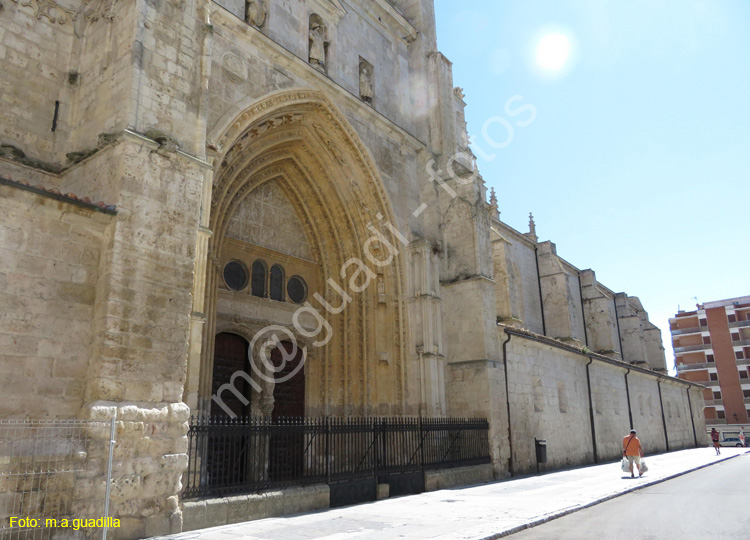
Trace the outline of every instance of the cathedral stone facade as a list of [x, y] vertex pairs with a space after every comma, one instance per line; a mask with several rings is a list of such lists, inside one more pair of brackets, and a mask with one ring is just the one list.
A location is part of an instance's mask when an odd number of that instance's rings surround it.
[[[704, 442], [701, 386], [667, 377], [660, 331], [650, 323], [639, 299], [601, 286], [591, 270], [579, 270], [557, 255], [555, 245], [515, 230], [502, 223], [467, 146], [463, 93], [453, 86], [451, 64], [437, 49], [433, 0], [1, 0], [0, 5], [0, 301], [0, 417], [108, 419], [117, 414], [111, 510], [124, 524], [114, 533], [126, 539], [258, 516], [248, 496], [239, 514], [215, 501], [186, 502], [181, 494], [189, 450], [186, 436], [191, 415], [225, 413], [268, 416], [456, 416], [489, 418], [492, 466], [482, 479], [534, 470], [534, 438], [548, 438], [549, 468], [616, 459], [621, 435], [635, 423], [648, 451], [673, 450]], [[282, 393], [268, 370], [251, 364], [269, 353], [269, 339], [299, 382]], [[326, 506], [325, 490], [315, 489], [312, 507]], [[278, 512], [300, 509], [291, 493]]]

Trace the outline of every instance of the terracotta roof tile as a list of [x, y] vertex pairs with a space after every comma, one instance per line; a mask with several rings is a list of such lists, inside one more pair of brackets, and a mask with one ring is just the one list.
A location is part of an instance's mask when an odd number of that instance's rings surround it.
[[28, 182], [14, 180], [9, 173], [2, 173], [0, 176], [0, 184], [8, 185], [36, 193], [45, 196], [68, 202], [81, 206], [92, 208], [99, 211], [110, 214], [117, 214], [116, 205], [109, 205], [101, 201], [93, 202], [90, 197], [80, 197], [71, 192], [62, 193], [58, 188], [46, 188], [40, 184], [33, 185]]

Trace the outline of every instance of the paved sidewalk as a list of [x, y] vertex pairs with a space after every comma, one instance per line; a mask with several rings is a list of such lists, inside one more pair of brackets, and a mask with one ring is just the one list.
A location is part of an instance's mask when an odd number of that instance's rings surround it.
[[215, 540], [249, 539], [254, 540], [290, 540], [301, 539], [338, 540], [434, 539], [439, 540], [487, 540], [503, 536], [615, 497], [745, 453], [747, 449], [723, 447], [718, 457], [712, 448], [705, 447], [646, 457], [649, 470], [642, 478], [633, 479], [621, 472], [619, 462], [463, 488], [457, 488], [287, 517], [272, 518], [188, 532], [161, 538]]

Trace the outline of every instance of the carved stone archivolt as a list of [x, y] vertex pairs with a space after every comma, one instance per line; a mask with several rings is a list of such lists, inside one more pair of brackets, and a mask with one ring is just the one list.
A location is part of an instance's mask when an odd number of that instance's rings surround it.
[[[359, 140], [338, 111], [321, 94], [311, 91], [293, 91], [271, 96], [243, 112], [225, 131], [216, 144], [216, 148], [226, 148], [223, 158], [217, 161], [211, 198], [211, 229], [215, 234], [209, 241], [209, 253], [219, 253], [229, 224], [235, 211], [249, 195], [265, 183], [272, 182], [281, 188], [294, 210], [308, 240], [312, 256], [319, 265], [323, 290], [313, 291], [307, 301], [320, 312], [332, 329], [331, 338], [324, 346], [314, 348], [319, 360], [306, 371], [307, 384], [312, 396], [310, 414], [364, 414], [387, 411], [396, 415], [404, 411], [405, 385], [404, 369], [406, 324], [402, 311], [403, 283], [402, 257], [399, 251], [392, 264], [372, 272], [371, 282], [359, 293], [349, 289], [352, 267], [344, 266], [354, 258], [365, 261], [364, 246], [373, 233], [367, 228], [376, 222], [378, 230], [388, 231], [381, 222], [396, 223], [376, 168]], [[217, 270], [211, 270], [207, 278], [206, 309], [208, 319], [204, 329], [201, 387], [204, 398], [209, 395], [214, 335], [216, 331], [216, 294], [220, 277]], [[385, 309], [392, 338], [386, 340], [387, 350], [380, 351], [376, 344], [377, 327], [374, 321], [374, 309]], [[346, 290], [351, 298], [345, 309], [336, 314], [325, 311], [312, 295], [316, 292], [332, 306], [343, 305], [340, 289]], [[382, 352], [390, 361], [381, 364]], [[387, 303], [379, 303], [379, 298], [388, 298]], [[401, 244], [394, 239], [393, 244], [401, 249]]]

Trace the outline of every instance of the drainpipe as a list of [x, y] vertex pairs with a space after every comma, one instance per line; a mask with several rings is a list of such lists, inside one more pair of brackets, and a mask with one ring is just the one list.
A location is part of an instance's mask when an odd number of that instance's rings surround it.
[[629, 367], [625, 375], [626, 392], [628, 405], [628, 409], [630, 425], [630, 429], [634, 429], [633, 422], [632, 410], [629, 391], [629, 385], [628, 376], [631, 370]]
[[587, 333], [586, 320], [584, 306], [584, 302], [582, 292], [581, 277], [580, 270], [578, 273], [579, 291], [579, 295], [581, 304], [582, 318], [582, 323], [584, 334], [585, 344], [588, 348], [589, 343]]
[[686, 388], [687, 395], [691, 420], [694, 437], [695, 448], [698, 448], [697, 434], [696, 432], [694, 419], [691, 400], [690, 397], [690, 387]]
[[599, 464], [598, 452], [596, 440], [595, 420], [593, 406], [591, 386], [590, 377], [590, 366], [595, 358], [590, 357], [588, 364], [586, 366], [587, 383], [588, 391], [589, 404], [590, 420], [592, 440], [593, 446], [594, 462]]
[[666, 423], [663, 404], [661, 388], [661, 379], [657, 381], [661, 409], [661, 413], [662, 419], [665, 438], [666, 447], [666, 451], [669, 452], [670, 450]]
[[[618, 311], [617, 312], [616, 298], [613, 297], [613, 301], [615, 313], [616, 322], [617, 326], [618, 340], [620, 348], [621, 358], [622, 361], [625, 361], [623, 348], [622, 346], [621, 333], [620, 329]], [[632, 414], [631, 416], [631, 430], [632, 428]], [[626, 380], [627, 382], [627, 375]]]
[[535, 245], [535, 257], [537, 277], [538, 281], [538, 285], [540, 304], [541, 315], [543, 328], [543, 335], [547, 336], [546, 329], [543, 302], [542, 293], [541, 278], [539, 268], [538, 254], [538, 250]]
[[507, 340], [503, 342], [503, 353], [504, 371], [506, 395], [506, 403], [508, 422], [508, 436], [509, 452], [508, 467], [511, 478], [514, 474], [513, 463], [513, 449], [511, 425], [511, 412], [509, 392], [508, 371], [508, 358], [506, 346], [512, 338], [511, 334], [506, 333], [507, 337]]

